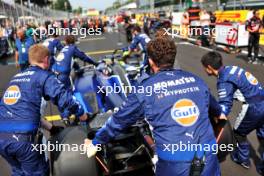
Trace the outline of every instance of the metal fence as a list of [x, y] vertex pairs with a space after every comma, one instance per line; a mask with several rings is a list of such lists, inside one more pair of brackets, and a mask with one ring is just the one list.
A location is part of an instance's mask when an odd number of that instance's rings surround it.
[[46, 8], [41, 8], [37, 6], [33, 6], [29, 8], [25, 6], [21, 6], [20, 4], [14, 3], [7, 3], [0, 0], [0, 15], [2, 15], [6, 16], [14, 22], [14, 23], [18, 21], [19, 17], [26, 16], [31, 16], [36, 17], [36, 19], [40, 22], [47, 20], [66, 19], [68, 19], [72, 17], [73, 15], [70, 13], [69, 13], [62, 11], [54, 10]]

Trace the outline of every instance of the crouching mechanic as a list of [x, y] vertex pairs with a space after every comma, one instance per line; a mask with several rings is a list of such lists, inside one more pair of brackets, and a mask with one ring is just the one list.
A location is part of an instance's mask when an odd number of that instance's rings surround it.
[[[243, 69], [236, 66], [223, 66], [222, 56], [216, 52], [210, 52], [202, 57], [201, 61], [208, 75], [213, 75], [217, 77], [217, 86], [219, 98], [219, 103], [222, 107], [222, 111], [226, 116], [230, 113], [233, 103], [234, 98], [239, 100], [243, 102], [242, 109], [236, 120], [234, 127], [234, 132], [238, 145], [237, 149], [231, 154], [231, 159], [235, 162], [241, 165], [245, 168], [250, 168], [249, 152], [250, 148], [249, 144], [247, 140], [247, 135], [251, 132], [256, 129], [257, 131], [257, 136], [260, 142], [262, 149], [264, 145], [264, 92], [262, 87], [256, 78], [252, 74], [248, 72]], [[260, 165], [256, 167], [258, 171], [263, 174], [264, 169], [264, 165]], [[263, 152], [261, 155], [263, 161]]]
[[12, 168], [12, 176], [40, 176], [49, 175], [48, 163], [46, 163], [44, 155], [33, 149], [34, 138], [40, 123], [40, 107], [42, 96], [47, 100], [51, 100], [54, 104], [58, 106], [61, 111], [61, 115], [63, 119], [67, 119], [72, 113], [81, 118], [79, 119], [85, 119], [84, 110], [74, 98], [72, 92], [64, 87], [53, 73], [46, 71], [49, 67], [49, 53], [47, 48], [40, 44], [32, 46], [29, 50], [29, 61], [31, 66], [24, 71], [15, 75], [10, 82], [8, 87], [0, 103], [0, 155], [8, 161]]
[[73, 60], [74, 58], [78, 58], [84, 61], [94, 65], [96, 66], [99, 64], [83, 52], [79, 50], [77, 46], [75, 44], [75, 38], [73, 35], [69, 35], [65, 37], [66, 46], [61, 50], [57, 57], [55, 57], [55, 61], [52, 67], [52, 70], [57, 76], [60, 81], [65, 84], [66, 87], [69, 88], [71, 87], [70, 73], [73, 65]]
[[119, 134], [123, 130], [137, 121], [146, 118], [153, 128], [153, 132], [156, 143], [156, 151], [159, 159], [157, 164], [156, 171], [156, 176], [188, 176], [192, 174], [191, 163], [197, 157], [201, 162], [205, 162], [205, 167], [199, 171], [202, 176], [220, 176], [220, 170], [217, 157], [211, 150], [205, 151], [203, 147], [190, 150], [181, 151], [179, 150], [174, 151], [172, 147], [181, 143], [186, 144], [199, 145], [205, 145], [210, 146], [217, 143], [213, 131], [208, 115], [209, 111], [217, 118], [225, 119], [225, 115], [221, 115], [221, 108], [210, 93], [206, 84], [197, 76], [185, 71], [173, 69], [173, 66], [176, 54], [176, 47], [174, 41], [164, 37], [154, 39], [148, 44], [147, 49], [149, 56], [149, 62], [154, 74], [142, 82], [141, 86], [146, 87], [152, 87], [155, 93], [150, 96], [141, 92], [129, 94], [127, 100], [122, 106], [117, 113], [113, 114], [103, 127], [97, 132], [93, 140], [86, 139], [87, 151], [88, 156], [93, 156], [96, 152], [96, 145], [106, 143]]

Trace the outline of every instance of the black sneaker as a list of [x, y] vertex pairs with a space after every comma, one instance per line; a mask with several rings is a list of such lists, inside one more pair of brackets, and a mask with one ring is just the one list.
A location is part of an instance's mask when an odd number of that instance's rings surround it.
[[235, 153], [231, 153], [230, 156], [231, 156], [231, 160], [236, 163], [242, 166], [243, 168], [248, 169], [249, 169], [251, 165], [250, 161], [246, 162], [244, 162], [246, 161], [242, 162], [238, 160], [240, 159], [236, 158]]
[[262, 176], [264, 176], [264, 166], [259, 164], [257, 164], [256, 167], [256, 171]]

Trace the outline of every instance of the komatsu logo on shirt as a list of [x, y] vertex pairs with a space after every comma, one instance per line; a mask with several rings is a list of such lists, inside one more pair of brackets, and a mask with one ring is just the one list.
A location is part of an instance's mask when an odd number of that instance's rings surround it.
[[199, 117], [200, 113], [199, 109], [195, 103], [192, 100], [188, 99], [180, 99], [182, 100], [178, 100], [173, 106], [171, 110], [171, 115], [172, 117], [179, 125], [187, 127], [190, 126], [194, 125], [197, 121]]
[[4, 94], [3, 98], [3, 102], [7, 105], [12, 105], [17, 103], [21, 96], [21, 93], [19, 87], [15, 85], [11, 86], [6, 90], [6, 92]]
[[182, 78], [174, 80], [171, 80], [159, 82], [155, 83], [154, 86], [155, 89], [159, 89], [161, 87], [169, 87], [174, 86], [181, 85], [189, 83], [191, 83], [195, 82], [195, 78], [193, 77], [182, 77]]

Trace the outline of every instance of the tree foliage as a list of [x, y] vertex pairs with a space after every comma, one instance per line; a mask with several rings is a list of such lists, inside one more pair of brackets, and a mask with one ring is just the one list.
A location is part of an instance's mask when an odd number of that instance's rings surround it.
[[55, 10], [59, 10], [71, 12], [72, 11], [72, 7], [69, 1], [70, 0], [57, 0], [54, 5], [53, 7]]
[[78, 8], [73, 10], [73, 13], [76, 14], [82, 14], [83, 10], [82, 7], [78, 7]]

